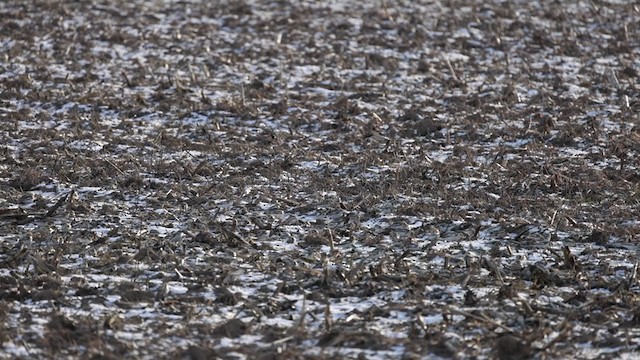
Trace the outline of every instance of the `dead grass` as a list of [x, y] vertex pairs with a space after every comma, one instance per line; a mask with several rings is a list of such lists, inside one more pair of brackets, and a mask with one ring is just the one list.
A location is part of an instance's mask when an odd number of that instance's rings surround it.
[[273, 3], [247, 0], [226, 8], [206, 1], [193, 3], [91, 2], [13, 2], [0, 5], [0, 39], [8, 50], [0, 62], [0, 357], [135, 358], [373, 358], [470, 357], [504, 359], [614, 356], [638, 352], [638, 297], [636, 243], [638, 236], [638, 38], [639, 10], [632, 4], [589, 3], [393, 2]]

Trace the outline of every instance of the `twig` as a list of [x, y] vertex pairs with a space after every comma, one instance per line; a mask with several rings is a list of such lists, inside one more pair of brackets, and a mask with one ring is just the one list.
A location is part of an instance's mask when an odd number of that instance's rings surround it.
[[559, 334], [542, 348], [541, 347], [540, 351], [545, 351], [547, 350], [556, 343], [560, 341], [569, 337], [570, 333], [572, 329], [566, 321], [565, 321], [561, 324], [560, 328], [563, 329]]
[[74, 192], [73, 188], [69, 193], [66, 194], [62, 197], [48, 210], [46, 214], [44, 214], [43, 218], [47, 218], [53, 215], [58, 208], [74, 193]]
[[455, 314], [464, 316], [483, 322], [489, 323], [502, 329], [510, 333], [515, 334], [515, 331], [508, 327], [504, 325], [503, 325], [496, 321], [489, 318], [484, 317], [476, 315], [473, 314], [465, 311], [453, 308], [448, 306], [447, 308], [450, 312]]
[[228, 242], [237, 241], [238, 241], [250, 247], [256, 248], [256, 244], [249, 240], [243, 238], [239, 235], [232, 231], [226, 228], [223, 224], [218, 222], [216, 224], [219, 229]]
[[484, 263], [486, 264], [490, 271], [494, 273], [494, 275], [498, 281], [501, 286], [505, 284], [504, 283], [500, 270], [497, 265], [497, 264], [493, 262], [490, 258], [486, 257], [483, 257]]
[[296, 331], [300, 331], [304, 330], [305, 324], [305, 318], [307, 313], [306, 304], [306, 295], [304, 295], [302, 305], [300, 316], [300, 318], [295, 327]]
[[125, 175], [125, 173], [120, 169], [112, 162], [109, 160], [105, 158], [104, 161], [110, 165], [117, 171], [122, 175]]
[[295, 336], [289, 336], [282, 338], [274, 341], [273, 340], [272, 345], [278, 345], [289, 341], [295, 338], [293, 337]]

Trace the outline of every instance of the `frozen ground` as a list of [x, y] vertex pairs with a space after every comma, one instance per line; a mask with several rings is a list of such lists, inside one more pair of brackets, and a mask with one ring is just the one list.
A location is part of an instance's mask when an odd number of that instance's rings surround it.
[[640, 8], [634, 2], [478, 1], [58, 1], [1, 1], [0, 5], [0, 358], [190, 358], [194, 359], [349, 358], [632, 358], [640, 355], [640, 286], [637, 282], [640, 190], [639, 149]]

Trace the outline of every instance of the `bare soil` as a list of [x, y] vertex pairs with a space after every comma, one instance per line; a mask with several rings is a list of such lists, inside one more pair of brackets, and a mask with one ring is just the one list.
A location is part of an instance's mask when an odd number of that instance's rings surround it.
[[472, 358], [517, 359], [634, 357], [640, 352], [639, 215], [640, 8], [632, 1], [303, 1], [36, 1], [0, 1], [0, 344], [0, 358], [60, 358], [321, 359]]

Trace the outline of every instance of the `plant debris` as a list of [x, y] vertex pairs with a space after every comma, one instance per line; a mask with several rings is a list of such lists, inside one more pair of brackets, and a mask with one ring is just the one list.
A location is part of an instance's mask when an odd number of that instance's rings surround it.
[[0, 356], [10, 358], [317, 358], [583, 358], [638, 356], [640, 289], [637, 279], [640, 207], [639, 129], [640, 9], [631, 1], [572, 2], [422, 1], [133, 1], [12, 1], [0, 3], [0, 255]]

